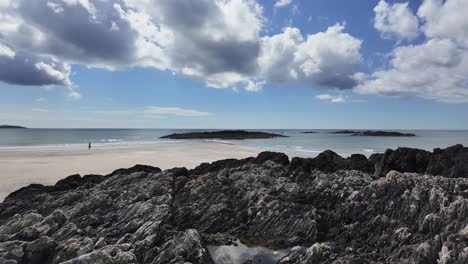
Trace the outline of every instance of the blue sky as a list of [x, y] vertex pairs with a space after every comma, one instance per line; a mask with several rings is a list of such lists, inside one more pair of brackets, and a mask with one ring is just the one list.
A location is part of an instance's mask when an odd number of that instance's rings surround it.
[[[197, 128], [371, 128], [394, 129], [468, 129], [468, 77], [459, 73], [468, 72], [468, 40], [466, 19], [459, 19], [461, 29], [457, 32], [444, 16], [463, 17], [468, 5], [461, 0], [435, 1], [337, 1], [270, 1], [232, 0], [237, 4], [221, 15], [216, 13], [224, 7], [208, 10], [212, 5], [209, 0], [203, 5], [189, 7], [200, 16], [189, 22], [219, 17], [226, 25], [207, 26], [210, 37], [220, 35], [221, 40], [204, 39], [187, 24], [172, 22], [170, 16], [187, 10], [183, 3], [154, 1], [165, 13], [152, 13], [151, 8], [115, 1], [120, 7], [120, 20], [111, 21], [113, 35], [108, 38], [100, 31], [78, 30], [74, 23], [63, 20], [61, 29], [49, 28], [60, 19], [50, 15], [47, 21], [34, 21], [36, 11], [52, 12], [58, 16], [67, 12], [90, 21], [109, 17], [116, 10], [95, 1], [46, 1], [36, 1], [46, 7], [23, 8], [20, 0], [0, 5], [11, 18], [0, 17], [0, 26], [12, 25], [18, 21], [31, 24], [31, 32], [38, 32], [55, 41], [32, 45], [39, 40], [24, 41], [24, 31], [10, 29], [0, 36], [0, 111], [0, 123], [24, 125], [32, 127]], [[163, 47], [161, 55], [154, 48], [144, 53], [146, 47], [136, 40], [143, 35], [147, 41], [151, 27], [139, 31], [131, 26], [146, 15], [160, 34], [151, 42]], [[279, 53], [277, 47], [289, 41], [291, 52]], [[174, 36], [175, 43], [166, 44], [164, 28]], [[283, 37], [277, 42], [264, 40], [275, 36]], [[75, 30], [74, 35], [63, 35], [64, 30]], [[33, 67], [17, 61], [34, 61]], [[95, 41], [83, 41], [91, 35]], [[210, 54], [209, 48], [221, 50]], [[136, 42], [123, 43], [132, 37]]]

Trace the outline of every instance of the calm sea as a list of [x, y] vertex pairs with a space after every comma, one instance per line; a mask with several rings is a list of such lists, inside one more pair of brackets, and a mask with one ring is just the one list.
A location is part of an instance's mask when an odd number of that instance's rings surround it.
[[[353, 153], [361, 153], [367, 155], [384, 151], [388, 148], [411, 147], [429, 150], [436, 148], [444, 148], [456, 144], [462, 144], [468, 147], [468, 131], [416, 130], [405, 130], [400, 132], [415, 133], [417, 137], [364, 137], [329, 133], [337, 130], [312, 130], [319, 133], [311, 134], [305, 134], [300, 132], [311, 130], [266, 130], [261, 131], [283, 134], [289, 137], [283, 138], [244, 140], [235, 141], [221, 140], [216, 141], [228, 144], [237, 144], [258, 147], [262, 149], [283, 152], [293, 156], [299, 156], [312, 157], [325, 150], [330, 149], [343, 156], [347, 156]], [[195, 131], [211, 131], [209, 130], [179, 129], [0, 129], [0, 151], [4, 149], [57, 148], [61, 149], [68, 148], [86, 148], [90, 140], [95, 148], [118, 148], [148, 145], [154, 145], [199, 142], [208, 142], [204, 140], [174, 140], [160, 139], [161, 136], [173, 133], [181, 133]]]

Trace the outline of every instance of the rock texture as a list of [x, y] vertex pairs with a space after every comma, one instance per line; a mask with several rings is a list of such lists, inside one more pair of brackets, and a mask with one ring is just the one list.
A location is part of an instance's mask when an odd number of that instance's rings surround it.
[[[202, 165], [192, 170], [177, 168], [164, 171], [150, 166], [139, 166], [118, 170], [107, 176], [92, 175], [86, 176], [73, 175], [60, 181], [54, 186], [31, 185], [10, 194], [0, 206], [0, 263], [64, 263], [68, 264], [95, 263], [214, 263], [206, 246], [229, 244], [238, 239], [246, 245], [259, 245], [271, 248], [291, 248], [290, 252], [277, 263], [468, 263], [468, 180], [466, 167], [468, 150], [461, 145], [442, 150], [437, 149], [432, 153], [419, 150], [399, 149], [374, 156], [369, 159], [359, 154], [345, 159], [328, 150], [313, 159], [292, 158], [291, 162], [285, 154], [265, 152], [256, 157], [240, 160], [226, 160]], [[256, 263], [247, 259], [243, 263]]]
[[269, 133], [263, 132], [255, 132], [240, 130], [222, 130], [224, 131], [204, 132], [177, 133], [164, 136], [160, 138], [177, 139], [221, 139], [232, 140], [253, 139], [260, 139], [280, 137], [288, 137], [280, 134]]

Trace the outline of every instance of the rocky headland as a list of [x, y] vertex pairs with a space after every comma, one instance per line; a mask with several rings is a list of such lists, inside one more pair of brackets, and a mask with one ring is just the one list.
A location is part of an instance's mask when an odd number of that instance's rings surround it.
[[[213, 250], [240, 242], [242, 249], [281, 250], [281, 258], [273, 260], [279, 264], [302, 263], [468, 263], [468, 148], [456, 145], [445, 149], [436, 149], [432, 152], [408, 148], [401, 148], [366, 157], [358, 154], [344, 158], [331, 151], [325, 151], [315, 158], [289, 158], [283, 153], [263, 152], [256, 157], [239, 160], [231, 159], [202, 164], [194, 169], [176, 168], [163, 171], [155, 167], [139, 165], [126, 169], [119, 169], [108, 175], [72, 175], [58, 182], [55, 186], [31, 185], [10, 194], [0, 206], [0, 263], [59, 263], [70, 264], [99, 263], [113, 264], [136, 263], [232, 263], [225, 258], [216, 258]], [[237, 263], [261, 263], [254, 256]]]
[[288, 137], [280, 134], [269, 133], [263, 132], [256, 132], [240, 130], [221, 130], [223, 131], [203, 132], [176, 133], [168, 135], [166, 135], [159, 138], [176, 139], [217, 139], [232, 140], [255, 139], [263, 139], [279, 137]]

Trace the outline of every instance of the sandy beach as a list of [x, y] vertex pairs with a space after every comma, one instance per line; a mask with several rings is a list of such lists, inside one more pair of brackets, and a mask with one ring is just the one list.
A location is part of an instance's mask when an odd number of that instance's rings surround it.
[[256, 155], [262, 150], [245, 146], [207, 142], [205, 143], [191, 143], [151, 146], [116, 148], [70, 149], [8, 149], [0, 150], [0, 202], [11, 192], [33, 183], [48, 185], [54, 184], [60, 179], [73, 174], [100, 174], [104, 175], [110, 173], [116, 169], [130, 167], [136, 164], [141, 164], [154, 166], [164, 169], [183, 166], [191, 169], [203, 162], [209, 162], [229, 158], [243, 158]]

